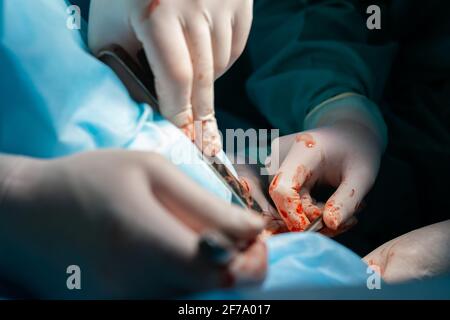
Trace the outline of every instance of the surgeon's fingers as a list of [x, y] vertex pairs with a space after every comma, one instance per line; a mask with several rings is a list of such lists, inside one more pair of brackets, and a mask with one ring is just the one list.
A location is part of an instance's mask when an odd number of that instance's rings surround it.
[[155, 180], [154, 191], [166, 208], [194, 230], [199, 231], [205, 231], [211, 229], [221, 232], [233, 240], [239, 241], [251, 241], [261, 232], [265, 225], [264, 219], [256, 214], [233, 205], [229, 204], [222, 200], [210, 194], [200, 187], [170, 164], [164, 163], [156, 176], [159, 177]]
[[278, 212], [267, 196], [266, 185], [265, 181], [262, 181], [260, 176], [257, 171], [258, 169], [252, 166], [241, 164], [242, 165], [237, 164], [235, 168], [240, 178], [241, 184], [255, 202], [258, 203], [262, 210], [262, 214], [266, 220], [267, 224], [263, 233], [260, 237], [265, 238], [273, 234], [284, 232], [288, 231], [284, 222], [281, 218]]
[[[174, 216], [163, 205], [159, 203], [159, 199], [152, 194], [149, 194], [145, 196], [141, 196], [129, 206], [128, 210], [135, 212], [137, 217], [142, 219], [139, 224], [143, 229], [149, 229], [149, 235], [153, 240], [158, 241], [165, 250], [172, 256], [176, 257], [185, 262], [192, 260], [197, 253], [197, 247], [199, 236], [196, 231], [183, 224]], [[152, 213], [151, 217], [147, 214], [150, 209]], [[161, 242], [162, 238], [165, 241]]]
[[358, 222], [358, 219], [354, 216], [352, 216], [345, 222], [339, 226], [337, 230], [333, 230], [327, 227], [326, 226], [319, 231], [322, 234], [328, 237], [335, 237], [349, 230], [355, 226]]
[[232, 43], [232, 23], [230, 18], [222, 17], [217, 17], [212, 27], [212, 42], [213, 46], [214, 66], [214, 78], [217, 79], [224, 74], [227, 70], [230, 64]]
[[299, 147], [294, 146], [289, 153], [281, 166], [279, 171], [275, 176], [272, 181], [269, 188], [269, 193], [287, 226], [290, 231], [303, 231], [311, 223], [304, 210], [301, 198], [299, 193], [304, 187], [309, 188], [306, 184], [311, 185], [314, 183], [313, 178], [313, 171], [320, 165], [320, 160], [312, 153], [306, 153], [303, 158], [299, 158]]
[[325, 204], [323, 219], [327, 227], [333, 230], [336, 230], [353, 215], [358, 208], [364, 197], [370, 189], [375, 180], [375, 175], [373, 171], [361, 165], [360, 167], [348, 169], [344, 172], [341, 183], [335, 192]]
[[231, 54], [230, 61], [228, 68], [232, 66], [236, 61], [240, 57], [244, 50], [248, 39], [251, 27], [253, 18], [253, 0], [244, 0], [242, 3], [242, 7], [236, 13], [232, 21], [233, 34]]
[[312, 197], [311, 197], [309, 188], [303, 188], [300, 192], [300, 199], [302, 206], [303, 210], [305, 213], [310, 222], [314, 221], [315, 220], [321, 216], [323, 212], [323, 208], [316, 204]]
[[254, 176], [244, 175], [247, 173], [240, 173], [238, 165], [236, 168], [239, 176], [241, 184], [245, 189], [254, 201], [258, 203], [262, 210], [264, 215], [269, 216], [280, 218], [276, 210], [266, 197], [266, 195], [263, 191], [263, 188], [260, 181]]
[[[119, 237], [112, 237], [109, 244], [114, 249], [115, 259], [119, 259], [119, 267], [115, 265], [108, 270], [108, 274], [116, 279], [124, 279], [120, 288], [126, 292], [146, 292], [152, 289], [148, 288], [149, 280], [152, 285], [159, 284], [162, 289], [161, 295], [169, 295], [179, 290], [188, 290], [212, 288], [219, 286], [223, 277], [222, 272], [216, 268], [211, 268], [199, 258], [198, 246], [200, 235], [188, 227], [167, 211], [152, 194], [137, 191], [134, 195], [134, 201], [130, 201], [123, 209], [127, 212], [133, 212], [133, 215], [129, 215], [130, 219], [135, 219], [133, 224], [136, 228], [140, 228], [135, 236]], [[164, 269], [164, 273], [159, 277], [148, 278], [148, 274], [157, 266]], [[126, 246], [122, 243], [126, 238]]]
[[218, 130], [214, 108], [214, 61], [210, 26], [207, 21], [208, 17], [201, 15], [196, 19], [189, 21], [185, 31], [192, 61], [194, 74], [191, 100], [193, 108], [195, 127], [195, 141], [197, 146], [208, 156], [214, 156], [222, 149], [221, 140]]
[[193, 141], [194, 137], [193, 115], [191, 103], [191, 98], [193, 78], [193, 70], [189, 51], [181, 24], [178, 19], [156, 16], [140, 27], [139, 37], [144, 47], [149, 62], [153, 71], [155, 78], [155, 85], [160, 105], [160, 110], [163, 116], [164, 116], [175, 125], [183, 130], [186, 135]]
[[[200, 240], [203, 235], [192, 229], [181, 221], [168, 210], [153, 194], [149, 194], [147, 197], [143, 196], [136, 203], [142, 202], [134, 207], [132, 206], [127, 209], [139, 214], [141, 218], [148, 217], [146, 222], [144, 218], [140, 224], [142, 228], [147, 228], [145, 240], [148, 246], [143, 248], [137, 255], [145, 256], [142, 265], [137, 266], [138, 269], [148, 267], [148, 264], [152, 265], [160, 263], [164, 270], [164, 274], [170, 274], [170, 277], [161, 276], [161, 280], [166, 282], [163, 287], [192, 291], [195, 290], [205, 290], [228, 285], [230, 277], [234, 279], [238, 277], [239, 271], [231, 268], [231, 266], [221, 266], [201, 251], [199, 246]], [[253, 274], [246, 275], [248, 280], [259, 280], [261, 276], [259, 270], [253, 272]], [[159, 247], [158, 256], [155, 258], [154, 251], [148, 250], [148, 247], [155, 247], [155, 244]], [[144, 287], [146, 282], [142, 280], [144, 276], [139, 279]], [[150, 209], [152, 214], [148, 215]], [[149, 252], [148, 256], [145, 252]]]
[[232, 286], [233, 284], [246, 285], [253, 283], [256, 283], [263, 280], [267, 270], [267, 247], [264, 241], [259, 238], [258, 240], [252, 243], [246, 251], [236, 256], [229, 266], [229, 281], [228, 286]]

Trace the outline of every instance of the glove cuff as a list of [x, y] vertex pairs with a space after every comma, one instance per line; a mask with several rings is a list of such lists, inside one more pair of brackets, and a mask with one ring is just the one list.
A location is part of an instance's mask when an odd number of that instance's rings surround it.
[[353, 93], [344, 93], [327, 100], [311, 110], [304, 120], [304, 129], [307, 130], [313, 129], [321, 126], [330, 125], [340, 120], [353, 120], [369, 128], [380, 139], [382, 151], [384, 151], [387, 145], [387, 127], [378, 106], [372, 101], [364, 96]]

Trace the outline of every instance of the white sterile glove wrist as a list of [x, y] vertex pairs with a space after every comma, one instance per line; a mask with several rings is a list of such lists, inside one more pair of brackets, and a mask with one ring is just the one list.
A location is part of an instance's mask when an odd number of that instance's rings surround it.
[[[320, 116], [316, 116], [315, 127], [307, 131], [283, 137], [273, 142], [270, 160], [272, 168], [268, 170], [275, 175], [270, 186], [269, 192], [288, 228], [292, 231], [303, 231], [309, 224], [323, 213], [323, 220], [329, 232], [347, 228], [356, 222], [353, 215], [358, 208], [361, 202], [374, 183], [378, 172], [384, 142], [381, 134], [376, 131], [372, 118], [349, 103], [347, 109], [344, 98], [340, 103], [339, 108], [332, 108], [327, 111], [323, 110]], [[317, 185], [327, 185], [336, 189], [333, 195], [323, 203], [317, 202], [311, 194], [312, 189]], [[279, 169], [274, 160], [278, 154], [281, 165]]]
[[[91, 49], [95, 52], [112, 43], [119, 44], [132, 53], [143, 47], [155, 76], [156, 87], [162, 114], [182, 130], [208, 155], [215, 155], [222, 147], [214, 112], [214, 81], [224, 73], [237, 59], [243, 51], [251, 28], [253, 0], [247, 0], [127, 0], [92, 0], [91, 5], [89, 33], [89, 42]], [[194, 126], [194, 121], [198, 121], [199, 125]]]
[[450, 220], [442, 222], [409, 232], [386, 243], [376, 249], [365, 257], [364, 261], [371, 266], [375, 271], [379, 272], [385, 281], [389, 283], [394, 283], [415, 280], [419, 280], [436, 276], [450, 272]]
[[[125, 151], [100, 151], [49, 161], [28, 160], [8, 180], [0, 210], [0, 252], [4, 253], [0, 272], [5, 276], [40, 297], [65, 297], [73, 293], [66, 288], [66, 268], [70, 265], [79, 265], [82, 272], [82, 289], [80, 293], [83, 297], [112, 298], [170, 297], [178, 294], [230, 285], [236, 283], [261, 280], [265, 273], [266, 257], [264, 243], [254, 241], [264, 227], [263, 218], [226, 203], [204, 191], [163, 158], [157, 154]], [[229, 264], [222, 267], [204, 260], [199, 253], [198, 246], [199, 239], [206, 231], [214, 231], [233, 242], [240, 243], [254, 243], [243, 253], [237, 251]], [[0, 168], [6, 160], [0, 156]]]

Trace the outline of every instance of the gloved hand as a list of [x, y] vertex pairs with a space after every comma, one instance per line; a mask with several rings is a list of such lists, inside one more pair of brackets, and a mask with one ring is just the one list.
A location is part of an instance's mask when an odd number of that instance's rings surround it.
[[[112, 43], [119, 44], [133, 54], [143, 46], [155, 77], [156, 87], [162, 114], [187, 134], [207, 155], [214, 155], [222, 148], [214, 112], [214, 80], [221, 76], [236, 60], [241, 54], [245, 46], [251, 26], [253, 0], [211, 0], [207, 1], [181, 0], [114, 0], [91, 0], [89, 35], [90, 48], [95, 52]], [[194, 125], [194, 121], [198, 121], [198, 125]]]
[[255, 166], [239, 163], [246, 163], [243, 161], [239, 161], [234, 166], [239, 177], [242, 185], [249, 193], [253, 200], [257, 202], [263, 211], [265, 218], [267, 222], [265, 230], [262, 234], [262, 238], [268, 237], [274, 234], [283, 233], [288, 231], [285, 224], [277, 211], [269, 200], [266, 190], [267, 188], [267, 176], [260, 176], [257, 166]]
[[[262, 235], [262, 238], [266, 238], [276, 234], [284, 233], [289, 231], [286, 224], [278, 211], [274, 207], [269, 199], [269, 195], [265, 191], [268, 185], [267, 176], [263, 176], [258, 172], [259, 168], [255, 166], [240, 164], [234, 166], [240, 178], [242, 184], [247, 190], [253, 199], [255, 201], [259, 204], [263, 212], [267, 222], [266, 227]], [[356, 223], [356, 219], [335, 230], [324, 227], [319, 231], [324, 235], [330, 237], [334, 237], [346, 231]]]
[[415, 230], [392, 240], [379, 247], [366, 256], [363, 260], [381, 274], [384, 280], [389, 283], [402, 282], [412, 280], [417, 280], [444, 274], [450, 272], [450, 220], [435, 224], [419, 229]]
[[[264, 244], [254, 240], [264, 227], [263, 219], [254, 214], [225, 203], [204, 191], [163, 158], [155, 154], [126, 151], [99, 151], [48, 161], [41, 161], [24, 158], [0, 157], [0, 191], [0, 249], [2, 253], [1, 274], [41, 297], [70, 297], [71, 292], [66, 288], [66, 268], [70, 265], [80, 265], [81, 271], [82, 297], [126, 298], [157, 297], [166, 297], [198, 290], [261, 280], [265, 274], [266, 254]], [[213, 264], [199, 256], [198, 243], [201, 234], [210, 230], [216, 231], [232, 243], [252, 243], [245, 253], [236, 252], [233, 260], [224, 267]]]
[[[358, 115], [358, 110], [344, 111], [345, 108], [332, 115], [324, 113], [322, 119], [316, 128], [308, 131], [279, 138], [273, 142], [270, 159], [272, 172], [275, 176], [270, 184], [269, 192], [281, 215], [290, 231], [303, 231], [309, 224], [323, 213], [323, 221], [330, 230], [346, 229], [355, 223], [355, 218], [350, 219], [373, 184], [378, 172], [382, 150], [382, 140], [364, 114]], [[317, 203], [311, 195], [311, 190], [316, 184], [334, 186], [337, 191], [324, 203]], [[273, 165], [278, 155], [281, 166]]]

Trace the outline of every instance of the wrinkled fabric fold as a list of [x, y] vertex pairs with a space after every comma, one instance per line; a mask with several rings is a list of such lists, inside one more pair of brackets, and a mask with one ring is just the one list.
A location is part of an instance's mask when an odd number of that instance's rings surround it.
[[248, 299], [257, 295], [273, 293], [284, 290], [304, 290], [313, 289], [317, 290], [348, 287], [357, 288], [367, 288], [367, 279], [374, 273], [356, 254], [334, 241], [317, 233], [289, 233], [271, 237], [267, 241], [269, 256], [268, 264], [269, 268], [267, 277], [261, 285], [247, 288], [237, 288], [232, 290], [216, 291], [194, 296], [194, 298], [205, 299]]

